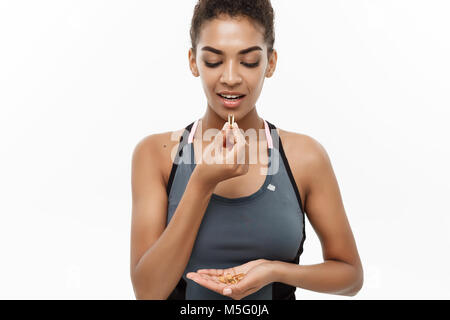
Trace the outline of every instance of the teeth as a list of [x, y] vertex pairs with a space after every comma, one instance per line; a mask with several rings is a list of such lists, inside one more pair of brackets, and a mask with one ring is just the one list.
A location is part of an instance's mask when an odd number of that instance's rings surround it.
[[240, 97], [239, 95], [222, 95], [221, 93], [221, 96], [225, 98], [232, 99]]

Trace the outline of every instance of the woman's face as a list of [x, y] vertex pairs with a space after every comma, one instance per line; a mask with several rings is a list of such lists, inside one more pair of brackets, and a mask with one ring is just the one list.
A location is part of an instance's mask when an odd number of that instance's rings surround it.
[[[264, 29], [251, 23], [248, 18], [231, 18], [227, 16], [222, 16], [202, 24], [197, 47], [197, 55], [193, 56], [192, 48], [189, 52], [190, 67], [195, 77], [200, 76], [209, 105], [221, 118], [226, 119], [230, 112], [234, 114], [236, 119], [241, 119], [254, 107], [262, 89], [265, 77], [271, 77], [275, 69], [277, 54], [274, 49], [269, 61], [267, 54], [267, 46], [264, 41], [263, 33]], [[225, 102], [218, 94], [232, 92], [238, 95], [245, 95], [238, 104], [231, 102]]]

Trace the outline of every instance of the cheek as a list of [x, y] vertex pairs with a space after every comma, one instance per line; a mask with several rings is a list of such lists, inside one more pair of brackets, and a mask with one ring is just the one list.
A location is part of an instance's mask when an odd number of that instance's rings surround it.
[[262, 69], [261, 71], [253, 73], [246, 78], [248, 86], [251, 89], [252, 93], [259, 92], [264, 82], [264, 74]]
[[200, 75], [203, 86], [206, 89], [211, 89], [215, 88], [217, 80], [218, 79], [216, 74], [213, 73], [208, 70], [205, 73], [205, 70], [200, 70]]

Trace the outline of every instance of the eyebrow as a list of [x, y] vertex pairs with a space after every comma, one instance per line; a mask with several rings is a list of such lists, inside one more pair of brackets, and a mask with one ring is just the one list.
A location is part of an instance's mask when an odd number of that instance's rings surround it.
[[[240, 51], [239, 50], [238, 54], [244, 54], [248, 53], [252, 51], [259, 50], [263, 51], [264, 50], [260, 47], [258, 46], [254, 46]], [[219, 50], [209, 46], [206, 46], [201, 49], [203, 51], [208, 51], [221, 55], [223, 54], [223, 51]]]

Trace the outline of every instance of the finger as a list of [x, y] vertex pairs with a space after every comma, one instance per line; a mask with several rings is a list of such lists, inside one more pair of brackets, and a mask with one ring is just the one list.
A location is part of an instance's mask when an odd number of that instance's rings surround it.
[[192, 278], [193, 281], [202, 286], [216, 292], [220, 294], [222, 294], [224, 285], [225, 284], [221, 283], [213, 278], [209, 277], [208, 275], [202, 274], [197, 274], [197, 276], [193, 277]]
[[233, 129], [231, 129], [227, 122], [227, 127], [222, 131], [224, 136], [224, 149], [225, 147], [228, 151], [229, 150], [233, 147], [236, 142], [235, 134], [234, 133]]
[[230, 126], [227, 120], [224, 124], [222, 129], [230, 129]]
[[237, 141], [237, 142], [241, 142], [243, 144], [248, 144], [246, 140], [244, 135], [243, 135], [241, 130], [236, 123], [235, 124], [231, 130]]
[[218, 129], [218, 133], [214, 136], [218, 139], [223, 138], [223, 137], [227, 131], [228, 130], [230, 130], [228, 122], [225, 122], [223, 126], [219, 131]]
[[[221, 129], [220, 128], [218, 132], [215, 136], [215, 138], [218, 140], [214, 142], [220, 142], [223, 147], [225, 147], [225, 138], [228, 131], [231, 130], [228, 122], [225, 122]], [[219, 139], [223, 138], [222, 139], [222, 140]]]
[[[220, 129], [214, 137], [213, 143], [209, 144], [207, 148], [208, 152], [208, 155], [212, 155], [211, 156], [213, 163], [223, 163], [224, 158], [223, 153], [224, 145], [223, 141], [225, 136], [223, 130], [221, 132]], [[213, 156], [211, 153], [212, 151], [214, 154]]]
[[231, 290], [231, 294], [235, 297], [244, 297], [256, 291], [257, 287], [251, 284], [251, 283], [241, 281], [236, 284], [228, 285]]
[[187, 278], [189, 279], [193, 279], [195, 276], [195, 272], [188, 272], [186, 275]]
[[227, 139], [227, 141], [231, 147], [232, 146], [236, 143], [236, 135], [234, 131], [236, 129], [227, 129], [226, 135]]
[[197, 270], [197, 274], [198, 273], [208, 274], [214, 276], [218, 276], [222, 274], [223, 270], [221, 269], [199, 269], [201, 270]]
[[233, 270], [233, 268], [229, 268], [227, 269], [221, 269], [222, 273], [219, 275], [221, 275], [225, 276], [229, 274], [233, 276], [234, 275]]
[[200, 269], [195, 272], [199, 273], [210, 273], [210, 270], [212, 269]]
[[236, 144], [233, 147], [237, 150], [236, 155], [236, 163], [243, 164], [248, 164], [249, 162], [250, 156], [249, 152], [250, 152], [249, 144], [239, 128], [233, 128], [233, 134], [235, 137]]
[[215, 136], [214, 139], [214, 143], [222, 146], [222, 144], [224, 137], [225, 133], [225, 129], [223, 129], [219, 131], [218, 132]]
[[225, 287], [222, 292], [223, 295], [228, 296], [229, 296], [233, 294], [233, 289], [229, 287]]
[[240, 299], [240, 297], [242, 297], [246, 295], [245, 293], [250, 291], [254, 289], [255, 288], [250, 288], [248, 289], [244, 287], [239, 287], [238, 284], [231, 284], [222, 289], [222, 294], [228, 296], [232, 296], [233, 299]]
[[217, 275], [209, 273], [203, 272], [202, 273], [198, 272], [197, 273], [198, 276], [203, 278], [203, 279], [212, 281], [218, 283], [219, 283], [219, 279]]

